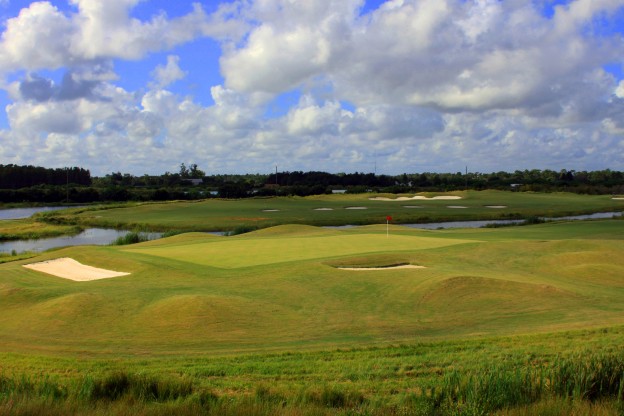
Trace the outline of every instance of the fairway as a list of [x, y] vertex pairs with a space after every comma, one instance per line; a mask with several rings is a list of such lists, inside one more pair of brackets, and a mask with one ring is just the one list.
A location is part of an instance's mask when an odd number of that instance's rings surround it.
[[383, 194], [322, 195], [306, 197], [251, 198], [238, 200], [210, 199], [202, 201], [135, 204], [124, 206], [80, 208], [69, 212], [44, 214], [54, 222], [76, 224], [86, 227], [105, 227], [132, 229], [136, 227], [163, 231], [168, 230], [191, 231], [231, 231], [237, 227], [262, 228], [287, 224], [301, 224], [324, 226], [352, 224], [356, 225], [384, 223], [387, 216], [391, 216], [396, 224], [468, 220], [523, 219], [533, 216], [549, 217], [624, 210], [624, 201], [612, 199], [610, 195], [581, 195], [566, 193], [530, 193], [491, 191], [461, 191], [449, 193], [436, 193], [395, 195]]

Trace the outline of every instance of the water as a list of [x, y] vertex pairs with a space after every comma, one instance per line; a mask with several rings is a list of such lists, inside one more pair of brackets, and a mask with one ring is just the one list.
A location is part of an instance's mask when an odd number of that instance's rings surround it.
[[[27, 252], [40, 252], [54, 248], [69, 246], [88, 245], [108, 245], [120, 237], [122, 237], [130, 232], [126, 230], [105, 229], [95, 228], [89, 228], [76, 235], [37, 239], [8, 241], [0, 243], [0, 253], [10, 253], [14, 251], [17, 253]], [[163, 233], [147, 233], [148, 239], [152, 240], [161, 237]]]
[[570, 216], [545, 218], [544, 219], [548, 221], [557, 220], [576, 220], [599, 219], [607, 219], [615, 217], [619, 217], [624, 214], [621, 212], [606, 212], [604, 213], [597, 213], [585, 215]]
[[4, 209], [0, 209], [0, 220], [4, 220], [21, 219], [28, 218], [35, 214], [39, 212], [52, 211], [70, 208], [76, 208], [76, 206], [71, 207], [67, 206], [58, 206], [56, 207], [38, 207], [20, 208]]
[[443, 222], [433, 223], [411, 224], [402, 224], [402, 225], [413, 228], [433, 230], [438, 229], [463, 228], [480, 228], [495, 224], [502, 225], [510, 225], [519, 224], [523, 222], [523, 220], [477, 220], [473, 221], [461, 221]]
[[[482, 228], [492, 224], [509, 225], [520, 224], [525, 220], [475, 220], [473, 221], [457, 221], [430, 223], [400, 224], [399, 225], [413, 228], [434, 230], [437, 229], [464, 228]], [[542, 217], [541, 219], [548, 221], [570, 221], [596, 219], [607, 219], [622, 216], [623, 212], [608, 212], [604, 213], [597, 213], [584, 215], [557, 217]], [[342, 226], [334, 226], [326, 227], [324, 228], [341, 229], [356, 227], [353, 225], [344, 225]]]

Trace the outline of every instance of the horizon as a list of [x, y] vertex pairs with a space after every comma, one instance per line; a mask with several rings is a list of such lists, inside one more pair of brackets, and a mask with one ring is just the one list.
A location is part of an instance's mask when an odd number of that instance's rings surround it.
[[221, 0], [217, 2], [116, 0], [25, 1], [0, 0], [0, 163], [55, 168], [85, 165], [97, 177], [116, 171], [138, 176], [176, 172], [181, 163], [195, 163], [207, 173], [241, 175], [271, 173], [276, 165], [285, 171], [366, 172], [395, 176], [407, 172], [462, 173], [465, 166], [478, 166], [481, 172], [528, 170], [561, 170], [574, 165], [576, 171], [624, 170], [624, 5], [621, 0], [543, 0], [504, 2], [492, 0], [325, 0], [311, 3], [280, 0]]

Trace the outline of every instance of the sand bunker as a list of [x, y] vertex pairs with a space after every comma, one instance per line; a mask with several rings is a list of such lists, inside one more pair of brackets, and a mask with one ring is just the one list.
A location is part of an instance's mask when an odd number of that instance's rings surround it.
[[128, 275], [131, 273], [118, 272], [84, 265], [70, 258], [60, 258], [52, 260], [28, 264], [22, 266], [30, 269], [53, 275], [59, 277], [76, 281], [89, 281]]
[[263, 209], [262, 212], [278, 212], [281, 210], [275, 209]]
[[450, 205], [448, 206], [447, 207], [447, 208], [454, 209], [465, 209], [469, 207], [465, 206], [451, 205]]
[[489, 205], [484, 207], [494, 209], [500, 209], [507, 208], [507, 206], [505, 205]]
[[408, 269], [421, 269], [425, 268], [424, 266], [410, 265], [398, 265], [400, 266], [382, 267], [339, 267], [340, 270], [359, 271], [373, 271], [385, 270]]
[[611, 199], [616, 200], [624, 200], [624, 197], [614, 197]]
[[333, 211], [333, 208], [315, 208], [317, 209], [313, 209], [316, 211]]
[[459, 196], [436, 196], [431, 198], [424, 196], [415, 196], [413, 197], [398, 197], [393, 199], [385, 197], [377, 197], [369, 198], [370, 200], [385, 201], [398, 201], [419, 200], [452, 200], [463, 199]]
[[424, 208], [421, 206], [411, 205], [408, 205], [404, 206], [404, 208], [413, 209], [420, 208]]
[[365, 210], [369, 208], [365, 207], [359, 206], [356, 206], [352, 207], [347, 207], [344, 209], [353, 210]]

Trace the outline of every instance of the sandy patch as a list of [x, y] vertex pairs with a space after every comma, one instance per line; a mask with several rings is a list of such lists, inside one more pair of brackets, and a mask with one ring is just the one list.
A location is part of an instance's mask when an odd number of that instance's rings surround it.
[[317, 209], [313, 209], [316, 211], [333, 211], [333, 208], [315, 208]]
[[59, 258], [57, 259], [23, 265], [23, 267], [49, 274], [59, 277], [76, 281], [89, 281], [128, 275], [131, 273], [118, 272], [84, 265], [70, 258]]
[[500, 209], [507, 208], [507, 206], [505, 205], [489, 205], [484, 207], [494, 209]]
[[356, 206], [352, 207], [347, 207], [344, 209], [353, 210], [365, 210], [369, 208], [365, 207], [359, 206]]
[[262, 212], [278, 212], [281, 210], [275, 209], [263, 209]]
[[464, 206], [454, 205], [450, 205], [448, 206], [447, 207], [447, 208], [454, 209], [465, 209], [469, 207]]
[[415, 196], [413, 197], [398, 197], [393, 199], [385, 197], [377, 197], [369, 198], [370, 200], [385, 201], [397, 201], [418, 200], [452, 200], [463, 199], [459, 196], [436, 196], [431, 198], [424, 196]]
[[624, 197], [614, 197], [611, 199], [616, 200], [624, 200]]
[[414, 209], [419, 208], [423, 208], [422, 206], [412, 205], [407, 205], [403, 207], [405, 208]]
[[359, 271], [373, 271], [385, 270], [408, 269], [421, 269], [425, 268], [424, 266], [410, 265], [399, 265], [401, 266], [383, 267], [339, 267], [340, 270]]

